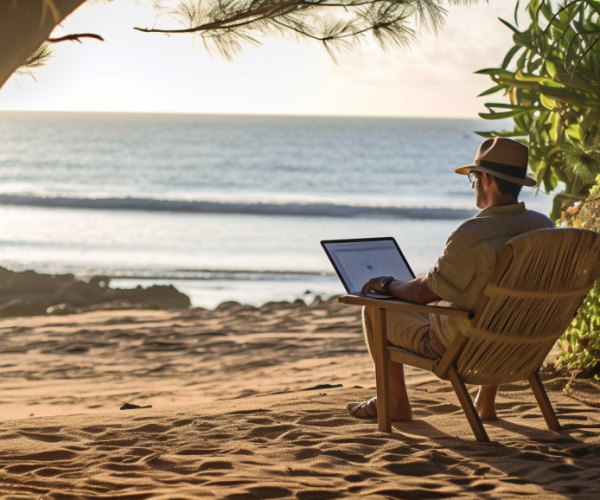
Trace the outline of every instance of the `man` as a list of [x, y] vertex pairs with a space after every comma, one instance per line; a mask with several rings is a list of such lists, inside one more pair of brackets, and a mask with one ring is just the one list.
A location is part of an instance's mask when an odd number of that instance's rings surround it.
[[[390, 276], [373, 278], [363, 286], [362, 293], [370, 291], [386, 292], [401, 300], [424, 304], [441, 300], [443, 305], [469, 310], [473, 307], [479, 294], [484, 288], [506, 242], [519, 234], [537, 229], [553, 227], [552, 222], [546, 216], [526, 209], [523, 202], [517, 202], [522, 186], [535, 187], [536, 181], [526, 175], [528, 155], [528, 147], [510, 139], [496, 137], [483, 141], [472, 164], [456, 169], [456, 174], [467, 175], [475, 194], [476, 206], [481, 210], [475, 217], [462, 223], [448, 238], [444, 252], [426, 275], [407, 281], [396, 280]], [[388, 341], [392, 344], [435, 359], [440, 359], [465, 321], [447, 317], [387, 310]], [[412, 420], [412, 413], [406, 390], [402, 365], [389, 361], [389, 372], [392, 421]], [[495, 400], [497, 386], [482, 386], [475, 401], [476, 409], [483, 420], [496, 419]], [[363, 402], [348, 403], [348, 412], [358, 418], [375, 418], [377, 414], [377, 402], [375, 397]], [[363, 324], [366, 342], [371, 353], [373, 331], [371, 319], [366, 307], [363, 311]]]

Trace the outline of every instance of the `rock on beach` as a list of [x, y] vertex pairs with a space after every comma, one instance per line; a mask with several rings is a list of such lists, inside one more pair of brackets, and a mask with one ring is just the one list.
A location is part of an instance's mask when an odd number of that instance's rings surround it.
[[153, 286], [146, 288], [122, 289], [110, 287], [110, 278], [105, 276], [94, 276], [88, 282], [78, 279], [72, 274], [53, 275], [41, 274], [31, 270], [20, 272], [16, 272], [0, 267], [0, 317], [32, 316], [50, 314], [66, 314], [101, 309], [185, 309], [191, 306], [190, 298], [172, 286]]

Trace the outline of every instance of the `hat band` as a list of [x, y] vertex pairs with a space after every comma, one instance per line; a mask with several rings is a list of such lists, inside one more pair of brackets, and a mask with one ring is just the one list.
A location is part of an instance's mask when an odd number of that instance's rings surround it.
[[480, 166], [499, 173], [522, 179], [526, 177], [526, 168], [520, 167], [499, 163], [483, 160], [475, 160], [474, 163], [476, 166]]

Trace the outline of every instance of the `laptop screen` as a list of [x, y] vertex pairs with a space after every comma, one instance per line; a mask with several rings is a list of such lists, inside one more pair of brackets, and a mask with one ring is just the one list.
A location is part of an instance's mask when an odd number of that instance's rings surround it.
[[383, 238], [360, 239], [346, 240], [330, 240], [320, 242], [349, 294], [359, 294], [363, 285], [371, 278], [390, 275], [399, 280], [409, 280], [414, 278], [414, 274], [405, 259], [394, 238]]

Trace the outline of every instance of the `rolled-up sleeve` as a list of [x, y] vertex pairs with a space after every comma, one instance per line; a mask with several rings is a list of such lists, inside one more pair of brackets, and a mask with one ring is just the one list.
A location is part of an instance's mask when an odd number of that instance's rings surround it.
[[456, 230], [448, 239], [443, 253], [438, 259], [436, 263], [430, 270], [426, 276], [425, 282], [432, 291], [444, 300], [450, 302], [456, 302], [461, 295], [467, 288], [475, 276], [477, 263], [473, 254], [472, 250], [463, 237]]

